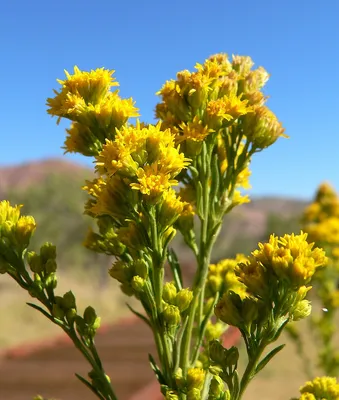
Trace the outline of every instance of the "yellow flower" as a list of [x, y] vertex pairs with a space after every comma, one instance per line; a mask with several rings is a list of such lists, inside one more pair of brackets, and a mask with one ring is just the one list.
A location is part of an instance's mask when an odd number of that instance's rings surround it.
[[97, 155], [102, 148], [102, 143], [93, 135], [91, 130], [85, 125], [76, 122], [72, 122], [70, 129], [66, 129], [68, 136], [66, 137], [64, 149], [67, 150], [64, 152], [75, 153], [80, 153], [86, 156], [93, 156]]
[[232, 66], [235, 71], [240, 74], [242, 78], [245, 78], [249, 73], [254, 64], [254, 63], [251, 58], [252, 57], [246, 56], [233, 55], [232, 58]]
[[[318, 377], [311, 381], [306, 382], [305, 385], [300, 388], [300, 393], [303, 395], [312, 394], [316, 400], [329, 399], [339, 399], [339, 384], [336, 378], [329, 377], [323, 376], [325, 377]], [[304, 400], [309, 398], [307, 397], [302, 397], [301, 395], [300, 399]], [[313, 397], [308, 397], [311, 398]]]
[[75, 97], [82, 100], [84, 104], [98, 104], [103, 99], [112, 86], [119, 86], [112, 76], [115, 71], [111, 70], [107, 70], [103, 68], [94, 70], [87, 72], [82, 71], [75, 65], [73, 75], [69, 74], [65, 69], [66, 80], [58, 80], [62, 87], [60, 92], [54, 90], [56, 97], [47, 99], [47, 105], [49, 106], [48, 113], [55, 116], [68, 118], [72, 108], [66, 103], [71, 99]]
[[159, 224], [163, 227], [167, 227], [174, 224], [174, 223], [179, 217], [183, 211], [184, 208], [187, 203], [182, 201], [181, 200], [179, 195], [178, 197], [174, 189], [169, 189], [163, 193], [162, 202], [161, 207], [159, 213]]
[[285, 235], [279, 238], [273, 235], [270, 236], [269, 242], [264, 244], [259, 243], [259, 249], [252, 253], [256, 260], [262, 263], [265, 268], [269, 270], [273, 270], [277, 277], [283, 279], [288, 280], [292, 285], [292, 287], [299, 287], [309, 283], [317, 268], [327, 264], [327, 258], [323, 250], [319, 248], [313, 248], [314, 243], [307, 243], [307, 233], [302, 233], [299, 235]]
[[158, 170], [157, 166], [145, 166], [145, 168], [139, 168], [137, 171], [137, 175], [138, 183], [133, 183], [130, 185], [133, 190], [139, 190], [142, 194], [147, 195], [153, 198], [157, 198], [160, 196], [172, 186], [179, 183], [175, 180], [171, 179], [170, 174], [165, 174]]

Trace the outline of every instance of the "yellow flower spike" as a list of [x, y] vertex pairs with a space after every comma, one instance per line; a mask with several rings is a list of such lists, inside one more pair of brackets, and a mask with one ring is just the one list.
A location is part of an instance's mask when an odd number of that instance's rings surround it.
[[248, 262], [240, 262], [235, 268], [235, 274], [239, 279], [246, 287], [250, 292], [263, 298], [267, 298], [269, 291], [268, 275], [267, 274], [265, 268], [262, 263], [257, 261], [255, 257], [251, 256]]
[[26, 248], [29, 244], [31, 238], [36, 228], [36, 224], [35, 219], [31, 216], [21, 216], [18, 221], [15, 228], [15, 236], [17, 241], [22, 248]]

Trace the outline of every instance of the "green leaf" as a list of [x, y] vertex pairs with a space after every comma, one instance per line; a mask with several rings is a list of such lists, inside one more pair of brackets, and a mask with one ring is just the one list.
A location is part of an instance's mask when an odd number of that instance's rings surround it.
[[101, 400], [105, 400], [105, 399], [93, 385], [92, 383], [91, 383], [81, 376], [79, 374], [75, 373], [75, 376], [86, 386]]
[[176, 254], [174, 250], [172, 248], [168, 250], [167, 255], [167, 259], [169, 263], [173, 276], [176, 287], [178, 291], [182, 289], [183, 285], [183, 282], [182, 277], [180, 264]]
[[196, 185], [196, 190], [197, 194], [196, 198], [197, 202], [197, 213], [200, 218], [203, 218], [204, 214], [203, 205], [203, 192], [202, 185], [200, 181], [198, 181]]
[[233, 386], [231, 399], [235, 398], [234, 399], [238, 398], [239, 393], [240, 389], [240, 385], [238, 372], [236, 371], [234, 371], [233, 378]]
[[37, 310], [47, 317], [47, 318], [53, 322], [54, 322], [54, 317], [53, 317], [45, 310], [39, 306], [33, 303], [31, 303], [27, 302], [26, 304], [31, 307]]
[[272, 358], [285, 347], [285, 344], [281, 344], [283, 345], [278, 346], [266, 355], [260, 362], [257, 366], [255, 370], [255, 374], [256, 374], [263, 369]]
[[151, 327], [151, 325], [148, 319], [143, 315], [135, 310], [127, 303], [126, 304], [127, 306], [132, 313], [142, 320], [150, 327]]
[[151, 367], [155, 374], [160, 385], [166, 385], [166, 381], [161, 371], [157, 365], [154, 359], [150, 353], [149, 356], [149, 360]]

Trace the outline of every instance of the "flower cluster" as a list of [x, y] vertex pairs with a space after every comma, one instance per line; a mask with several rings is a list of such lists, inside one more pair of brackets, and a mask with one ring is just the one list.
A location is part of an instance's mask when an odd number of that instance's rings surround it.
[[243, 285], [227, 291], [217, 305], [215, 310], [216, 316], [226, 323], [247, 330], [253, 322], [261, 326], [271, 319], [271, 312], [276, 320], [282, 317], [295, 320], [306, 317], [310, 312], [310, 303], [304, 299], [310, 287], [308, 285], [316, 269], [327, 263], [324, 251], [307, 242], [307, 234], [302, 233], [298, 235], [286, 235], [279, 238], [271, 235], [268, 243], [259, 243], [259, 249], [253, 251], [249, 261], [239, 263], [235, 269], [235, 274]]
[[132, 99], [121, 99], [117, 90], [112, 93], [111, 88], [119, 85], [112, 76], [115, 71], [107, 70], [103, 68], [93, 70], [89, 72], [81, 71], [78, 67], [74, 67], [74, 74], [72, 75], [65, 71], [67, 80], [57, 80], [61, 87], [60, 91], [54, 90], [55, 97], [47, 99], [48, 111], [50, 115], [58, 117], [58, 124], [61, 118], [66, 118], [72, 121], [72, 125], [67, 131], [68, 135], [65, 142], [65, 148], [66, 152], [77, 152], [87, 156], [97, 155], [101, 148], [107, 138], [113, 139], [115, 135], [115, 128], [119, 129], [126, 124], [129, 118], [138, 116], [138, 109], [134, 107], [134, 103]]
[[334, 400], [339, 399], [339, 384], [336, 378], [333, 378], [325, 376], [323, 377], [318, 377], [311, 381], [305, 383], [300, 389], [301, 396], [297, 399], [292, 400], [324, 400], [322, 399]]

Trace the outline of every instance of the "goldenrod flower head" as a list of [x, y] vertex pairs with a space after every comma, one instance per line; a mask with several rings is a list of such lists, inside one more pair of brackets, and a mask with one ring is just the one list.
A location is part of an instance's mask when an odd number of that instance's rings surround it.
[[167, 305], [162, 313], [163, 318], [166, 324], [170, 325], [175, 326], [179, 325], [181, 320], [180, 311], [178, 307], [174, 305]]
[[238, 278], [247, 288], [250, 292], [261, 297], [262, 298], [266, 298], [270, 289], [266, 270], [263, 264], [254, 257], [252, 255], [247, 262], [240, 262], [235, 268], [235, 274]]
[[176, 295], [175, 299], [175, 303], [181, 312], [185, 311], [189, 306], [193, 298], [193, 292], [190, 290], [186, 288], [185, 289], [181, 289]]
[[177, 143], [180, 143], [186, 140], [198, 142], [202, 142], [213, 130], [211, 129], [206, 125], [204, 125], [198, 116], [195, 116], [192, 122], [183, 123], [179, 125], [181, 129], [181, 135], [176, 138]]
[[161, 171], [159, 171], [157, 165], [147, 166], [137, 169], [137, 175], [138, 183], [131, 183], [131, 188], [135, 190], [139, 190], [143, 194], [149, 196], [153, 199], [159, 199], [171, 186], [179, 184], [177, 183], [179, 182], [171, 178], [170, 174], [165, 174]]
[[336, 378], [329, 377], [323, 376], [325, 377], [318, 377], [311, 381], [306, 382], [305, 385], [300, 388], [300, 393], [303, 395], [299, 398], [303, 400], [309, 399], [305, 397], [307, 394], [314, 395], [314, 399], [319, 400], [328, 399], [332, 399], [334, 400], [339, 399], [339, 384]]
[[273, 270], [277, 277], [289, 281], [292, 287], [299, 287], [309, 283], [317, 268], [326, 264], [327, 260], [325, 253], [322, 249], [318, 248], [313, 249], [314, 243], [309, 244], [307, 241], [307, 233], [302, 233], [299, 235], [285, 235], [279, 238], [273, 235], [270, 236], [269, 242], [264, 244], [259, 243], [259, 249], [254, 251], [252, 254], [257, 261], [262, 263], [267, 270]]
[[243, 328], [252, 323], [258, 316], [258, 309], [257, 300], [249, 294], [246, 290], [240, 287], [228, 291], [224, 294], [217, 304], [215, 308], [215, 314], [220, 320], [229, 325]]
[[94, 198], [87, 203], [86, 210], [90, 215], [94, 215], [96, 217], [106, 215], [110, 216], [120, 224], [133, 213], [133, 208], [137, 199], [134, 199], [129, 187], [129, 182], [118, 176], [111, 176], [104, 181], [102, 178], [96, 179], [92, 182], [87, 182], [87, 190]]
[[309, 316], [311, 313], [312, 308], [311, 305], [310, 301], [303, 299], [304, 300], [300, 300], [293, 309], [291, 313], [291, 318], [295, 321], [297, 321], [305, 318]]
[[190, 390], [194, 388], [198, 389], [202, 389], [204, 383], [205, 377], [205, 372], [203, 369], [199, 368], [189, 368], [187, 374], [187, 386], [188, 390]]
[[268, 80], [270, 75], [268, 73], [263, 67], [260, 67], [255, 70], [250, 71], [247, 75], [244, 82], [244, 93], [252, 93], [257, 92], [262, 89]]
[[255, 148], [262, 149], [267, 147], [273, 144], [279, 137], [283, 137], [287, 138], [288, 136], [284, 134], [284, 129], [273, 112], [269, 110], [266, 106], [258, 106], [253, 109], [253, 113], [248, 114], [244, 118], [244, 133], [248, 139], [252, 142], [252, 144]]
[[[0, 202], [0, 238], [4, 238], [5, 240], [9, 241], [11, 247], [13, 247], [13, 250], [18, 249], [21, 251], [27, 248], [29, 244], [31, 238], [36, 228], [36, 222], [32, 216], [21, 216], [20, 213], [21, 205], [11, 206], [9, 202], [5, 200]], [[6, 258], [6, 254], [1, 254], [2, 249], [0, 249], [0, 255]]]
[[243, 78], [245, 78], [249, 73], [254, 64], [254, 63], [251, 58], [252, 57], [246, 56], [232, 55], [232, 66], [235, 71]]
[[175, 285], [174, 282], [168, 282], [164, 284], [162, 296], [163, 299], [166, 303], [174, 305], [175, 303], [175, 299], [177, 294], [177, 290]]
[[96, 104], [102, 100], [102, 99], [113, 86], [118, 86], [118, 82], [114, 82], [114, 78], [112, 76], [115, 71], [111, 70], [107, 70], [103, 68], [89, 71], [91, 72], [82, 71], [75, 65], [73, 75], [69, 74], [65, 69], [66, 80], [57, 80], [62, 87], [60, 92], [54, 90], [56, 97], [47, 99], [47, 105], [49, 106], [48, 113], [54, 115], [61, 117], [68, 117], [69, 112], [66, 110], [70, 107], [64, 105], [73, 96], [77, 96], [78, 98], [82, 98], [85, 104]]
[[183, 211], [185, 206], [187, 203], [183, 202], [177, 194], [174, 189], [169, 189], [163, 193], [162, 201], [161, 206], [159, 213], [159, 224], [163, 227], [167, 227], [174, 224], [174, 223], [180, 216]]
[[8, 221], [14, 224], [16, 224], [18, 221], [20, 217], [20, 210], [22, 207], [22, 205], [11, 206], [9, 201], [3, 199], [0, 203], [0, 227], [4, 222]]
[[220, 322], [213, 323], [209, 320], [206, 327], [205, 336], [206, 341], [209, 342], [209, 341], [219, 339], [224, 332], [225, 332], [226, 328], [225, 324], [224, 324]]
[[65, 153], [78, 153], [82, 154], [86, 156], [96, 156], [102, 148], [102, 143], [98, 139], [92, 132], [88, 126], [81, 124], [77, 122], [73, 122], [70, 128], [65, 130], [68, 135], [65, 140], [64, 145]]

